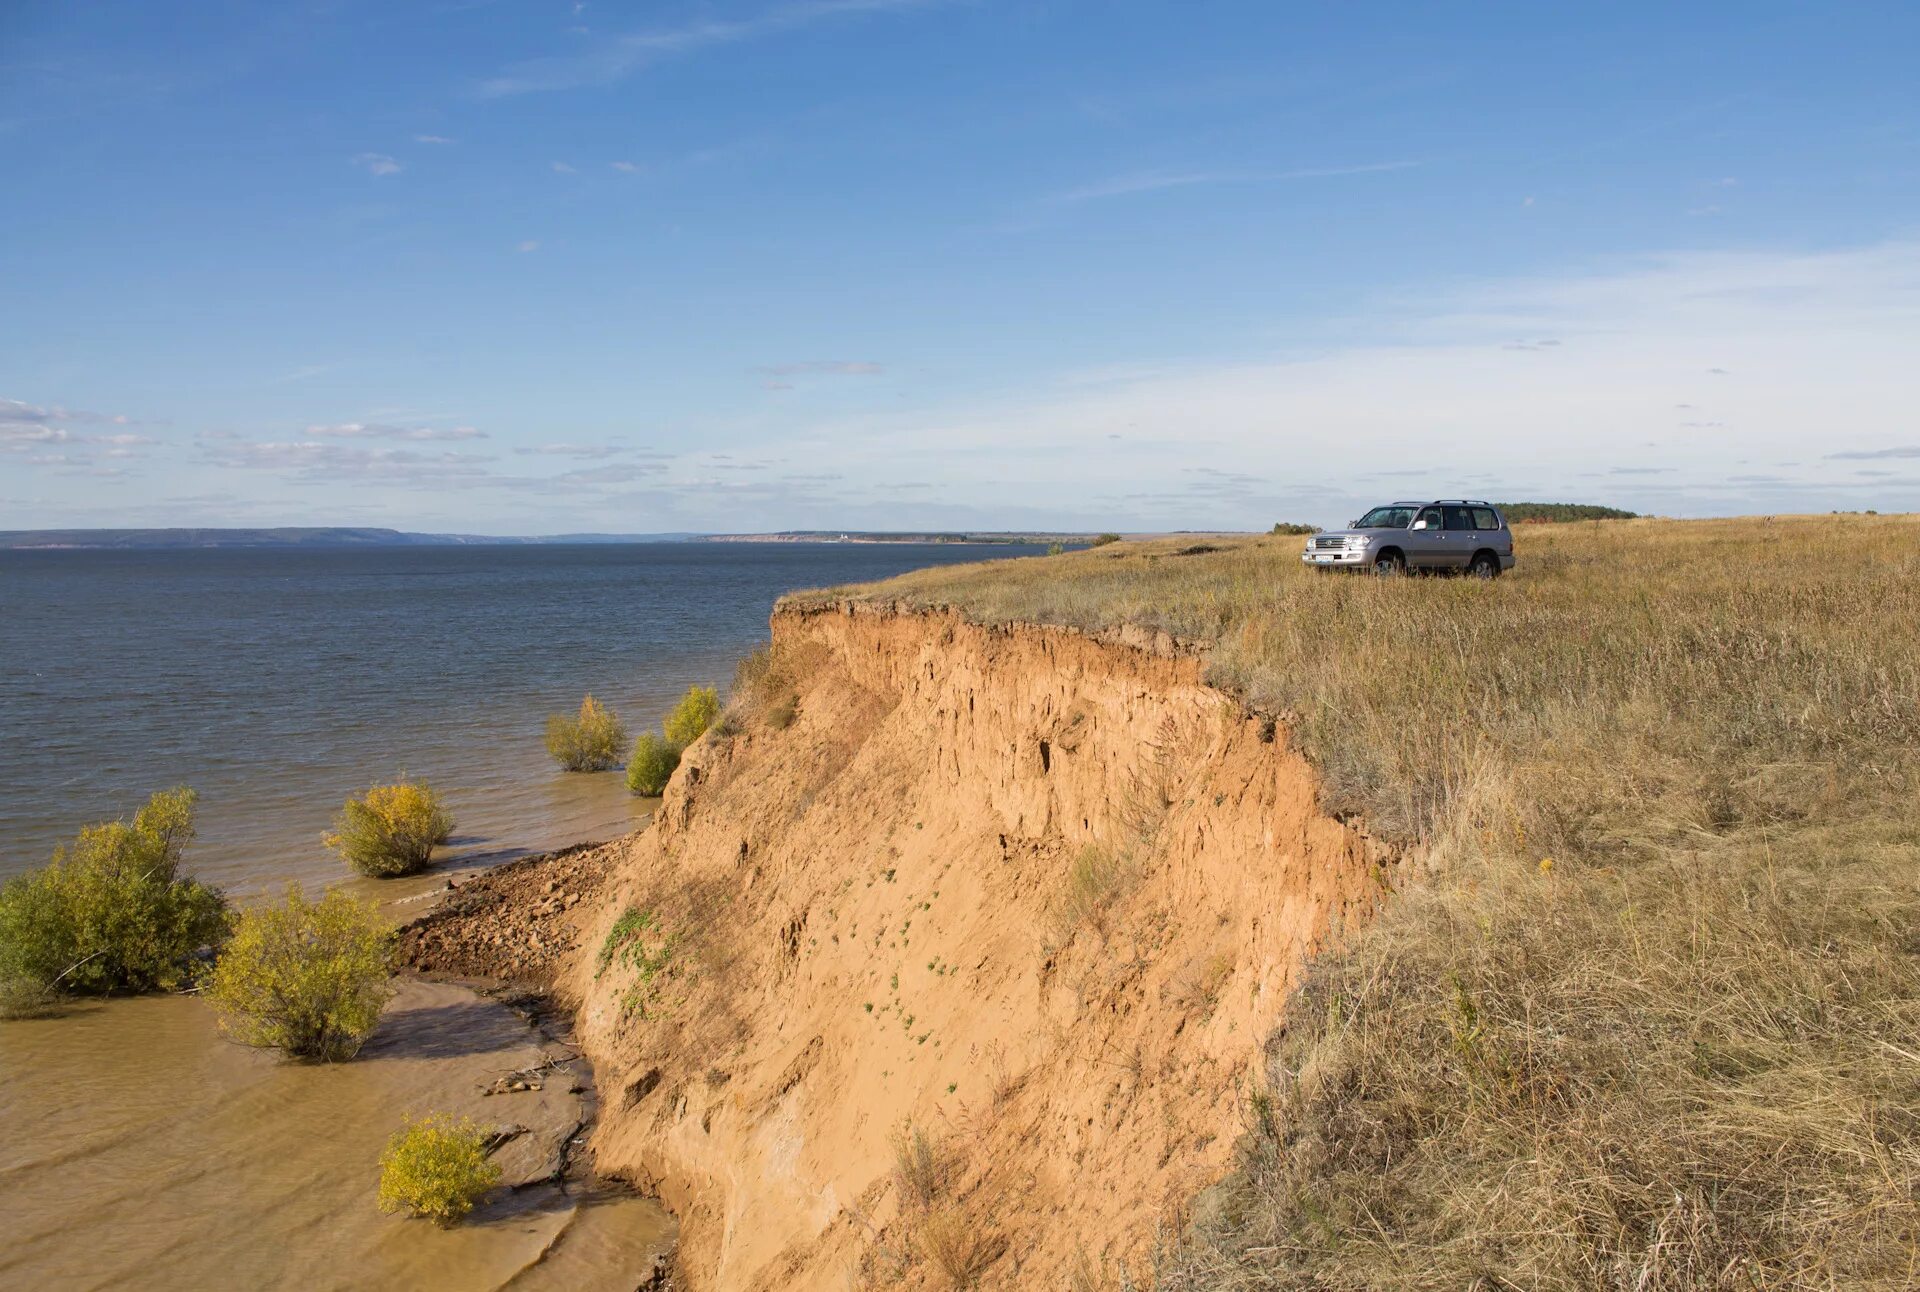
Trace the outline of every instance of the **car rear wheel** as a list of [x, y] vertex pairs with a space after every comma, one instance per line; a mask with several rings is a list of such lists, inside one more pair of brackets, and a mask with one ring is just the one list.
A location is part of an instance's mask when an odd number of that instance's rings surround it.
[[1501, 572], [1501, 564], [1496, 554], [1484, 551], [1475, 555], [1470, 564], [1467, 571], [1470, 576], [1486, 580], [1497, 578]]
[[1373, 564], [1375, 574], [1382, 577], [1396, 577], [1406, 572], [1406, 560], [1400, 553], [1389, 551], [1378, 555]]

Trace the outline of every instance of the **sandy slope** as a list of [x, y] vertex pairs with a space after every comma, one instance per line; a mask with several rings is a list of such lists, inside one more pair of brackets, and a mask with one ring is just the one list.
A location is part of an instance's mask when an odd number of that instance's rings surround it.
[[[783, 678], [690, 751], [652, 827], [613, 847], [602, 889], [569, 907], [533, 880], [523, 903], [544, 921], [538, 966], [574, 1004], [608, 1104], [595, 1144], [599, 1164], [653, 1186], [683, 1220], [682, 1278], [699, 1289], [841, 1288], [856, 1285], [1058, 1287], [1140, 1266], [1188, 1200], [1225, 1169], [1267, 1036], [1306, 953], [1376, 903], [1393, 872], [1388, 850], [1318, 811], [1312, 773], [1275, 727], [1202, 684], [1200, 663], [1163, 640], [1124, 645], [1048, 628], [983, 629], [944, 615], [841, 607], [777, 613], [773, 629]], [[895, 1179], [896, 1143], [909, 1122], [932, 1137], [942, 1169], [931, 1199], [915, 1201]], [[1092, 845], [1123, 878], [1075, 921], [1061, 913], [1075, 861]], [[512, 907], [470, 917], [470, 944], [497, 955]], [[649, 917], [608, 964], [598, 954], [624, 912]], [[783, 694], [798, 699], [790, 725], [772, 712]]]

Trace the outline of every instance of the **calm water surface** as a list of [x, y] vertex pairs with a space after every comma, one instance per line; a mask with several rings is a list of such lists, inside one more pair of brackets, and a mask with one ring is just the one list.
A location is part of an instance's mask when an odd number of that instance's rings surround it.
[[[449, 862], [473, 864], [629, 830], [652, 805], [627, 794], [620, 774], [561, 775], [542, 750], [543, 719], [592, 691], [637, 729], [652, 725], [690, 683], [725, 684], [738, 657], [764, 640], [771, 603], [784, 590], [879, 578], [914, 567], [1032, 551], [941, 546], [658, 544], [651, 545], [264, 552], [0, 553], [0, 875], [36, 866], [83, 824], [128, 814], [154, 789], [185, 783], [201, 791], [200, 830], [187, 869], [248, 899], [296, 878], [312, 885], [346, 878], [319, 838], [346, 795], [405, 771], [444, 790], [458, 823]], [[358, 1060], [331, 1068], [289, 1064], [221, 1041], [209, 1009], [190, 997], [85, 1002], [64, 1018], [0, 1025], [0, 1287], [629, 1288], [672, 1224], [651, 1201], [510, 1194], [446, 1234], [374, 1210], [378, 1150], [404, 1113], [438, 1109], [496, 1118], [514, 1114], [476, 1095], [481, 1077], [525, 1065], [524, 1028], [495, 1007], [414, 997], [451, 988], [410, 984]], [[432, 876], [356, 887], [400, 900], [441, 884]]]
[[589, 690], [637, 730], [654, 724], [691, 683], [726, 685], [737, 658], [764, 639], [772, 602], [783, 591], [884, 577], [910, 568], [1034, 550], [907, 545], [692, 544], [309, 551], [0, 552], [0, 875], [39, 865], [83, 824], [129, 814], [154, 789], [188, 783], [202, 794], [192, 871], [243, 896], [288, 880], [333, 881], [343, 869], [319, 842], [343, 799], [370, 784], [406, 773], [442, 789], [457, 819], [454, 855], [494, 857], [616, 835], [634, 826], [649, 805], [628, 795], [620, 773], [561, 775], [542, 749], [545, 715], [574, 709]]

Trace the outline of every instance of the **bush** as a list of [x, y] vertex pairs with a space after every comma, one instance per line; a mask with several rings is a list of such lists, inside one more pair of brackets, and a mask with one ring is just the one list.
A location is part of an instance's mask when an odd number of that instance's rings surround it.
[[1063, 544], [1056, 541], [1048, 545], [1046, 554], [1049, 556], [1057, 556], [1064, 553], [1065, 549]]
[[620, 751], [626, 744], [626, 730], [614, 714], [589, 694], [584, 698], [576, 716], [552, 715], [547, 721], [546, 750], [568, 772], [594, 772], [608, 770], [618, 765]]
[[45, 868], [15, 877], [0, 888], [0, 979], [19, 1000], [42, 999], [59, 990], [87, 994], [176, 988], [187, 981], [195, 952], [224, 940], [229, 927], [229, 909], [220, 891], [178, 874], [182, 854], [193, 833], [194, 791], [184, 788], [154, 794], [132, 820], [88, 827]]
[[485, 1134], [469, 1120], [436, 1114], [409, 1123], [391, 1138], [380, 1160], [381, 1170], [378, 1199], [382, 1212], [406, 1211], [447, 1228], [455, 1224], [501, 1182], [502, 1170], [487, 1157]]
[[1091, 539], [1087, 545], [1091, 548], [1101, 547], [1122, 541], [1118, 533], [1107, 532], [1098, 535]]
[[637, 739], [628, 763], [626, 777], [628, 787], [633, 793], [646, 796], [660, 796], [679, 763], [681, 751], [671, 743], [650, 733], [642, 733]]
[[53, 1017], [61, 1011], [61, 998], [57, 990], [45, 983], [25, 977], [0, 978], [0, 1020], [15, 1020]]
[[223, 1030], [246, 1045], [280, 1049], [295, 1057], [331, 1062], [352, 1058], [375, 1025], [391, 992], [388, 983], [388, 953], [391, 936], [375, 905], [334, 890], [317, 902], [308, 902], [297, 883], [288, 889], [284, 904], [246, 911], [240, 916], [234, 933], [207, 984], [207, 998], [223, 1013]]
[[1270, 532], [1275, 535], [1288, 536], [1312, 535], [1320, 532], [1320, 527], [1309, 523], [1283, 522], [1276, 522]]
[[398, 877], [418, 872], [429, 863], [433, 848], [449, 839], [454, 822], [435, 792], [424, 784], [407, 782], [370, 788], [360, 799], [348, 799], [325, 841], [358, 873], [371, 877]]
[[719, 715], [720, 707], [716, 689], [712, 687], [692, 686], [678, 704], [663, 721], [663, 730], [668, 741], [682, 749], [692, 744], [711, 727]]

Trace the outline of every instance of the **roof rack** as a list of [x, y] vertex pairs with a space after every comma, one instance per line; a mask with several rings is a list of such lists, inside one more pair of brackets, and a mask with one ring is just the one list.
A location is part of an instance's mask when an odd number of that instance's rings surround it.
[[1462, 499], [1437, 499], [1432, 502], [1441, 505], [1456, 505], [1489, 506], [1493, 505], [1484, 500]]

